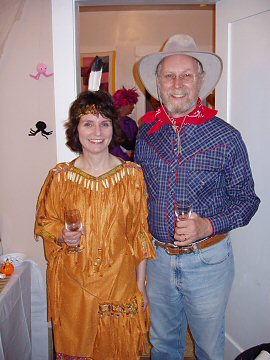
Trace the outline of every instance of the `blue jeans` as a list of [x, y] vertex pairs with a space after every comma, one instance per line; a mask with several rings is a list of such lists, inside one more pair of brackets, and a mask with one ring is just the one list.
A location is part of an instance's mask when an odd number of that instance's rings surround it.
[[183, 360], [186, 344], [186, 331], [189, 324], [195, 343], [197, 360], [224, 360], [224, 346], [225, 336], [224, 332], [225, 320], [225, 311], [234, 275], [234, 263], [231, 243], [228, 237], [217, 244], [201, 250], [196, 249], [195, 253], [182, 255], [168, 255], [163, 248], [157, 247], [157, 260], [150, 260], [147, 265], [148, 285], [148, 292], [150, 303], [151, 321], [150, 340], [153, 347], [152, 352], [152, 360]]

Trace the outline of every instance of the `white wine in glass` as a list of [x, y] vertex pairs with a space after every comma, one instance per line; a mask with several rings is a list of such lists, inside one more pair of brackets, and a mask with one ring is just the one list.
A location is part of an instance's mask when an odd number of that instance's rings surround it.
[[192, 204], [187, 201], [182, 201], [180, 202], [176, 202], [174, 206], [174, 210], [175, 214], [177, 220], [185, 219], [189, 218], [192, 212]]
[[[77, 209], [74, 209], [70, 210], [65, 210], [65, 226], [66, 230], [71, 231], [81, 231], [82, 229], [82, 221], [80, 211]], [[68, 246], [67, 252], [70, 253], [72, 253], [81, 252], [84, 248], [80, 246], [80, 244], [76, 246]]]

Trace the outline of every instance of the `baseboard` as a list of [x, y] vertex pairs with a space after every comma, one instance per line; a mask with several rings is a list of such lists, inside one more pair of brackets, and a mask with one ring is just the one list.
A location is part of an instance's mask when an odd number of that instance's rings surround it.
[[229, 335], [230, 334], [225, 333], [225, 345], [224, 360], [232, 360], [236, 358], [238, 354], [242, 353], [244, 351], [237, 342], [234, 341]]

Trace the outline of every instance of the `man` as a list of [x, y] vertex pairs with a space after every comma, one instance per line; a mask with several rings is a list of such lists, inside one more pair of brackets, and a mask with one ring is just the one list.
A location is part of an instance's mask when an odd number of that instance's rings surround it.
[[[228, 231], [247, 224], [258, 209], [260, 199], [256, 196], [246, 148], [239, 132], [230, 125], [216, 116], [217, 112], [202, 105], [202, 100], [212, 92], [221, 75], [222, 69], [222, 60], [215, 54], [198, 50], [193, 39], [187, 35], [175, 35], [170, 38], [161, 52], [144, 57], [139, 64], [139, 75], [145, 87], [151, 95], [160, 101], [161, 106], [157, 111], [146, 114], [142, 120], [143, 124], [138, 134], [135, 155], [135, 159], [143, 168], [149, 194], [149, 221], [150, 229], [155, 239], [158, 260], [148, 262], [148, 291], [151, 313], [151, 326], [152, 360], [178, 360], [184, 358], [186, 331], [189, 324], [196, 346], [196, 355], [199, 360], [222, 360], [224, 356], [224, 324], [225, 310], [233, 279], [234, 267], [232, 248]], [[175, 204], [188, 201], [192, 208], [191, 214], [177, 218], [174, 213]]]

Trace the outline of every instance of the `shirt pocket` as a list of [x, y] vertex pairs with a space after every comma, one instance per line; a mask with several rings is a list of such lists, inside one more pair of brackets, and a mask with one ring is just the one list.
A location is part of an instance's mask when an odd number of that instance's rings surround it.
[[217, 189], [225, 188], [224, 166], [226, 153], [226, 147], [221, 146], [209, 149], [196, 153], [186, 161], [184, 165], [186, 174], [186, 183], [188, 190], [189, 196], [191, 199], [195, 199], [205, 207], [209, 207], [211, 202], [218, 192]]
[[141, 162], [141, 165], [143, 170], [149, 196], [152, 200], [157, 200], [159, 195], [162, 188], [162, 174], [161, 167], [159, 161], [146, 161], [148, 160]]

